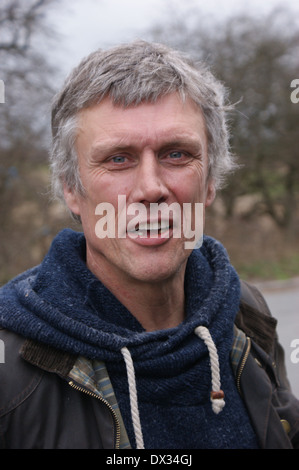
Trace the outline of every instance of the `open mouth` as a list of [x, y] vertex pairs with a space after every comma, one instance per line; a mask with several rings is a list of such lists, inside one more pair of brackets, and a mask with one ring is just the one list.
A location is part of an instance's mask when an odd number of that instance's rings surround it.
[[127, 231], [130, 236], [146, 238], [155, 238], [161, 236], [165, 237], [169, 236], [169, 232], [172, 227], [172, 223], [169, 221], [157, 221], [155, 222], [150, 222], [138, 223], [134, 228]]

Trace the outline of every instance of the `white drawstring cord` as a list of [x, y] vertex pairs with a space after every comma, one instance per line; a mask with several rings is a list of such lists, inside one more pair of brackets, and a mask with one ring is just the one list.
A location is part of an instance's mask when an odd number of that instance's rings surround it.
[[219, 361], [216, 347], [211, 336], [209, 331], [206, 327], [202, 326], [198, 326], [194, 331], [198, 337], [202, 339], [206, 345], [208, 349], [210, 357], [211, 368], [212, 382], [212, 386], [211, 399], [213, 412], [217, 414], [222, 411], [225, 405], [224, 396], [224, 392], [221, 390], [220, 375]]
[[129, 350], [125, 347], [121, 349], [122, 356], [123, 355], [126, 366], [127, 373], [128, 379], [131, 413], [132, 419], [135, 436], [136, 442], [136, 449], [144, 449], [144, 445], [142, 432], [139, 413], [137, 397], [137, 393], [134, 367], [131, 355]]
[[[205, 326], [198, 326], [194, 331], [197, 336], [202, 339], [208, 348], [211, 364], [212, 386], [211, 398], [212, 408], [215, 414], [220, 413], [225, 405], [223, 390], [221, 390], [219, 362], [217, 350], [209, 331]], [[137, 449], [144, 449], [144, 445], [138, 405], [136, 384], [134, 366], [130, 351], [125, 347], [120, 350], [125, 362], [128, 380], [130, 400], [131, 413]]]

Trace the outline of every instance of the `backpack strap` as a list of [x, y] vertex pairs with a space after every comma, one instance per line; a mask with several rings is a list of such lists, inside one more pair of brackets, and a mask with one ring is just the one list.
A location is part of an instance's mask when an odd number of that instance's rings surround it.
[[241, 281], [241, 296], [239, 312], [237, 314], [235, 321], [236, 326], [244, 332], [246, 336], [248, 336], [254, 340], [265, 352], [270, 353], [272, 352], [277, 338], [276, 331], [277, 320], [273, 318], [264, 298], [257, 288], [244, 281]]

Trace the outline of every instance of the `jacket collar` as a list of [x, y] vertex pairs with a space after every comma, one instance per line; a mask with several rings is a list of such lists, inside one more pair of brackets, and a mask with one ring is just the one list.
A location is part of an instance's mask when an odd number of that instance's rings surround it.
[[42, 343], [40, 343], [30, 339], [26, 339], [20, 351], [21, 357], [28, 362], [40, 368], [49, 372], [53, 372], [65, 378], [67, 377], [75, 362], [77, 358], [77, 356], [68, 353], [61, 350], [58, 350], [52, 347]]

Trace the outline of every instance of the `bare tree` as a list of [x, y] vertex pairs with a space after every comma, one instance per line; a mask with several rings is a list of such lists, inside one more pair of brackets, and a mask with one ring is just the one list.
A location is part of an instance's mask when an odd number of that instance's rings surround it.
[[50, 206], [45, 196], [48, 182], [47, 159], [47, 151], [49, 132], [49, 117], [50, 102], [54, 91], [52, 85], [55, 72], [46, 59], [46, 54], [34, 46], [34, 41], [43, 39], [47, 33], [54, 37], [54, 33], [47, 27], [47, 13], [50, 7], [55, 5], [56, 0], [9, 0], [3, 0], [0, 6], [0, 77], [5, 85], [5, 102], [0, 104], [0, 273], [0, 283], [39, 261], [46, 249], [45, 236], [51, 228], [49, 217]]
[[2, 0], [2, 4], [0, 7], [0, 50], [21, 55], [29, 49], [31, 39], [34, 34], [39, 31], [44, 22], [46, 7], [53, 4], [53, 0], [36, 0], [32, 1], [16, 0]]

